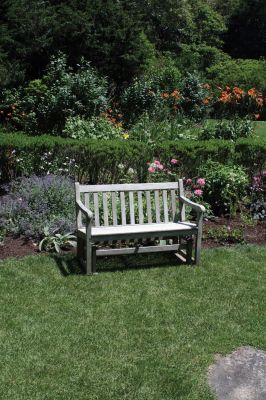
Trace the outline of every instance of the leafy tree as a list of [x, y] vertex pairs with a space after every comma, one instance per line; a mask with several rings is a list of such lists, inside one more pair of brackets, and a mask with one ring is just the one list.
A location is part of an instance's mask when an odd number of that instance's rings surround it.
[[225, 42], [225, 50], [229, 52], [233, 57], [244, 58], [257, 58], [266, 56], [266, 4], [265, 0], [242, 0], [239, 7], [236, 12], [232, 17], [229, 22], [228, 34], [226, 35]]

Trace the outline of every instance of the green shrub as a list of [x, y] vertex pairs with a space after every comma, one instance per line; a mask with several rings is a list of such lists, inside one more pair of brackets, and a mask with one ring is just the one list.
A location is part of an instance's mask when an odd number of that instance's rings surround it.
[[4, 110], [8, 106], [15, 104], [15, 108], [11, 114], [8, 122], [14, 127], [36, 135], [43, 133], [51, 132], [54, 134], [61, 134], [67, 117], [78, 115], [87, 118], [96, 115], [105, 110], [108, 104], [107, 91], [107, 81], [103, 78], [99, 77], [96, 71], [86, 62], [82, 60], [75, 73], [67, 67], [66, 58], [61, 52], [57, 57], [52, 58], [45, 74], [41, 80], [31, 81], [28, 86], [19, 90], [7, 91], [3, 93], [1, 109]]
[[246, 119], [243, 120], [241, 119], [228, 120], [230, 121], [225, 120], [214, 123], [208, 124], [204, 127], [199, 136], [201, 140], [217, 139], [221, 139], [235, 141], [239, 138], [243, 137], [247, 137], [251, 136], [254, 132], [254, 126], [253, 122]]
[[225, 61], [231, 57], [219, 49], [205, 44], [194, 44], [181, 44], [181, 50], [178, 56], [177, 60], [177, 64], [180, 70], [189, 72], [198, 71], [205, 73], [206, 69]]
[[[190, 118], [194, 120], [201, 120], [208, 115], [209, 111], [210, 104], [209, 97], [209, 92], [202, 81], [199, 75], [195, 72], [193, 73], [187, 73], [182, 83], [181, 94], [182, 92], [181, 108], [185, 115]], [[209, 99], [207, 103], [205, 103], [205, 98]]]
[[106, 119], [101, 117], [93, 117], [90, 119], [85, 119], [78, 116], [70, 117], [66, 120], [65, 127], [63, 131], [63, 136], [78, 139], [95, 139], [104, 140], [117, 139], [122, 137], [122, 129], [116, 126]]
[[266, 94], [266, 76], [265, 72], [266, 68], [266, 60], [233, 59], [229, 59], [224, 61], [210, 67], [207, 71], [207, 78], [212, 81], [214, 85], [221, 86], [239, 86], [244, 88], [242, 89], [249, 89], [254, 87]]
[[242, 167], [234, 165], [225, 165], [212, 161], [208, 161], [200, 170], [206, 181], [206, 185], [204, 189], [204, 200], [210, 204], [215, 215], [228, 214], [234, 214], [236, 211], [239, 203], [247, 193], [248, 177], [246, 173]]
[[147, 178], [147, 163], [153, 159], [158, 159], [166, 165], [173, 157], [179, 161], [180, 176], [199, 176], [200, 167], [205, 164], [209, 159], [224, 164], [234, 163], [244, 166], [251, 178], [257, 171], [262, 171], [266, 163], [266, 138], [241, 138], [235, 142], [219, 139], [206, 141], [198, 140], [187, 140], [165, 141], [150, 143], [137, 142], [129, 140], [77, 140], [44, 135], [37, 137], [31, 137], [21, 134], [0, 133], [0, 181], [9, 181], [17, 176], [25, 175], [29, 176], [33, 174], [44, 175], [48, 173], [69, 175], [80, 181], [95, 183], [112, 183], [124, 181], [127, 172], [133, 168], [135, 172], [133, 179], [144, 183]]
[[150, 116], [148, 113], [144, 113], [132, 127], [129, 131], [130, 139], [139, 141], [147, 143], [158, 143], [162, 142], [166, 140], [171, 140], [173, 141], [183, 139], [189, 139], [193, 140], [196, 138], [193, 129], [193, 124], [188, 120], [184, 118], [181, 114], [174, 117], [168, 116], [168, 118], [162, 121]]

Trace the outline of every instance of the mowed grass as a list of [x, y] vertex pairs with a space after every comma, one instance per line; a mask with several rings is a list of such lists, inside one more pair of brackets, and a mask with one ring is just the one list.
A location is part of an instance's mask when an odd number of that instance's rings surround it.
[[259, 136], [264, 137], [266, 138], [266, 121], [257, 121], [255, 124], [255, 134]]
[[[0, 319], [0, 398], [6, 400], [86, 400], [128, 399], [145, 400], [204, 400], [213, 399], [207, 387], [207, 370], [217, 354], [225, 354], [242, 345], [250, 345], [266, 350], [266, 247], [243, 246], [234, 248], [223, 248], [203, 251], [201, 267], [177, 266], [172, 258], [166, 259], [138, 257], [120, 259], [114, 258], [105, 263], [100, 261], [102, 272], [96, 276], [90, 277], [75, 274], [76, 265], [74, 257], [56, 258], [49, 256], [28, 257], [20, 260], [9, 259], [0, 263], [0, 288], [1, 292]], [[112, 267], [124, 267], [125, 269], [110, 271]]]

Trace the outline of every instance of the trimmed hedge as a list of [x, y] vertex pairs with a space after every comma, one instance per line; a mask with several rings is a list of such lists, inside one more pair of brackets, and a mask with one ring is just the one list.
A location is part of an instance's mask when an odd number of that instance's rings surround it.
[[[124, 140], [106, 141], [99, 141], [95, 140], [83, 141], [50, 136], [31, 137], [18, 133], [13, 134], [0, 132], [0, 180], [5, 183], [18, 176], [47, 173], [50, 167], [64, 165], [71, 162], [75, 164], [69, 174], [75, 176], [75, 179], [92, 183], [113, 183], [123, 180], [129, 168], [134, 168], [137, 181], [147, 181], [147, 162], [151, 161], [156, 158], [160, 159], [163, 163], [169, 162], [173, 157], [180, 161], [180, 176], [196, 176], [199, 167], [209, 159], [223, 163], [236, 163], [244, 166], [250, 175], [262, 169], [266, 163], [266, 138], [255, 138], [239, 139], [235, 143], [221, 140], [199, 141], [182, 140], [174, 142], [165, 142], [154, 145]], [[63, 172], [67, 173], [67, 166]], [[46, 161], [45, 168], [42, 166]]]

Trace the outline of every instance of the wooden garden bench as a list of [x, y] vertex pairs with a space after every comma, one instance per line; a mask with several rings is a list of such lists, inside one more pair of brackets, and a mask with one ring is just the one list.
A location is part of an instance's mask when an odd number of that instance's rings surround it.
[[[184, 196], [183, 182], [181, 179], [177, 182], [126, 184], [96, 185], [83, 185], [75, 183], [77, 225], [77, 256], [83, 264], [88, 275], [96, 272], [96, 256], [100, 256], [169, 251], [174, 252], [187, 263], [199, 264], [201, 245], [204, 207], [191, 201]], [[185, 204], [193, 208], [197, 216], [195, 223], [185, 221]]]

